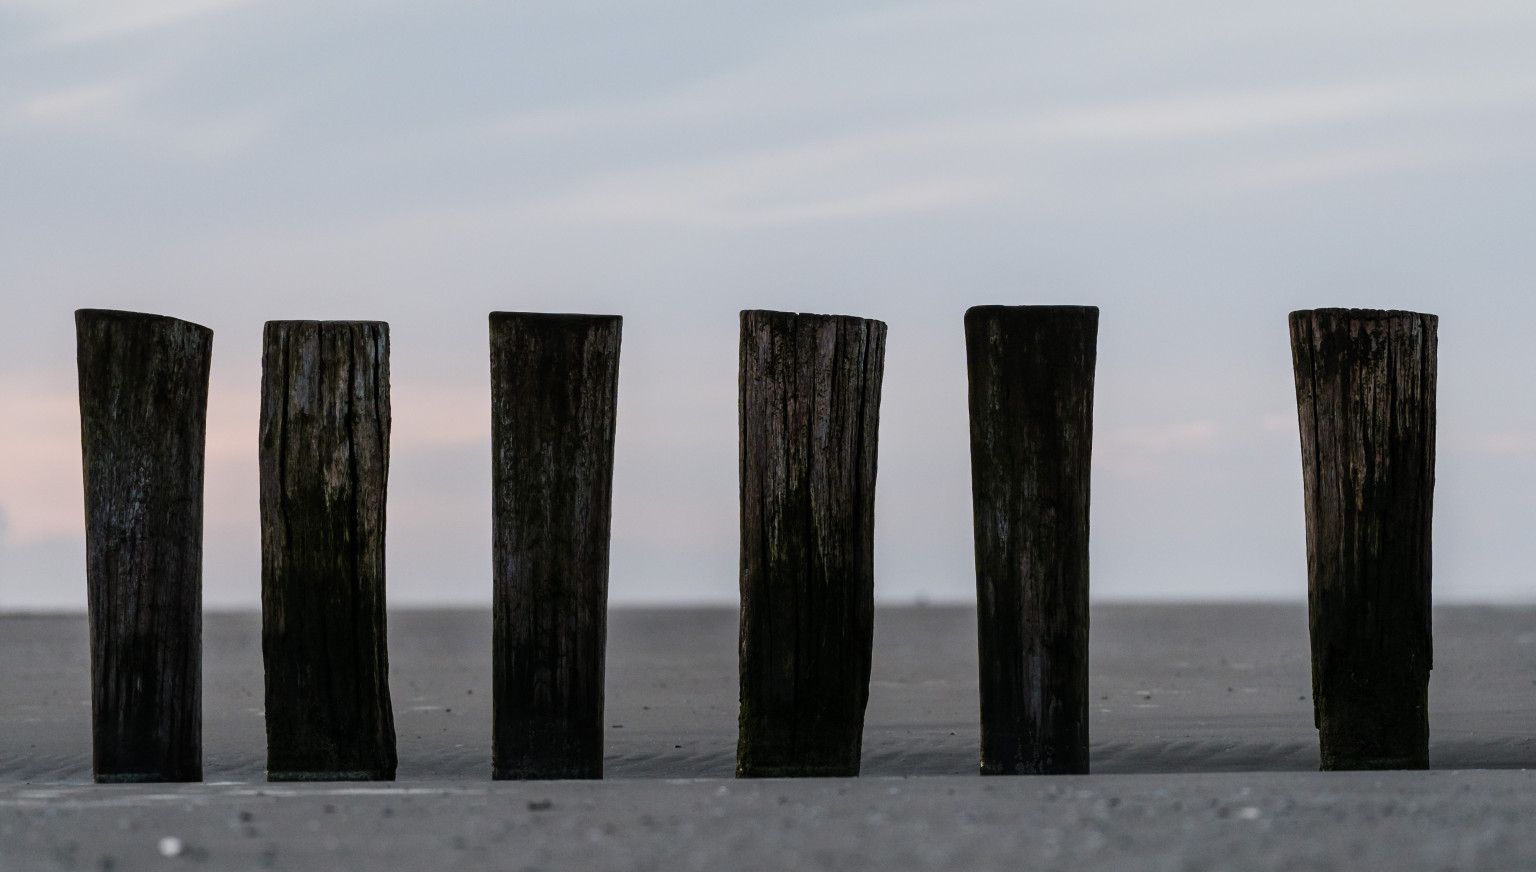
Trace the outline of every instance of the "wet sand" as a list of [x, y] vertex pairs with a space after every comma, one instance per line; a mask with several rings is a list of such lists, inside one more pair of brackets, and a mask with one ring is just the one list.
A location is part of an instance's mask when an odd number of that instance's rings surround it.
[[[959, 608], [880, 609], [861, 780], [745, 783], [732, 781], [736, 706], [735, 614], [728, 609], [614, 610], [610, 626], [605, 784], [490, 784], [489, 616], [476, 612], [402, 611], [391, 615], [392, 680], [400, 756], [398, 785], [265, 785], [262, 780], [264, 750], [259, 620], [253, 614], [210, 614], [205, 625], [205, 775], [209, 785], [162, 787], [90, 787], [89, 687], [85, 624], [82, 616], [0, 617], [0, 868], [125, 868], [164, 862], [158, 840], [168, 834], [184, 840], [176, 860], [232, 869], [302, 861], [337, 868], [382, 868], [379, 857], [400, 858], [397, 868], [558, 868], [580, 863], [605, 868], [980, 868], [1029, 860], [1036, 868], [1070, 868], [1078, 861], [1117, 868], [1373, 868], [1364, 858], [1398, 856], [1395, 869], [1477, 868], [1483, 849], [1507, 860], [1534, 845], [1522, 826], [1500, 823], [1536, 811], [1536, 777], [1517, 772], [1317, 774], [1303, 607], [1245, 605], [1111, 605], [1095, 609], [1092, 639], [1093, 777], [980, 779], [976, 772], [977, 725], [974, 610]], [[1536, 759], [1536, 609], [1443, 608], [1436, 611], [1436, 667], [1431, 687], [1432, 765], [1439, 770], [1524, 769]], [[1294, 843], [1268, 860], [1259, 847], [1288, 833]]]

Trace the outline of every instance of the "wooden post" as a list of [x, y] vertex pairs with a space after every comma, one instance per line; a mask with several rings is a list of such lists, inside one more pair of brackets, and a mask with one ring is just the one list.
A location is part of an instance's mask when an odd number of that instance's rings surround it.
[[1290, 320], [1299, 414], [1305, 494], [1314, 711], [1320, 735], [1322, 769], [1422, 769], [1428, 766], [1427, 686], [1432, 663], [1431, 606], [1431, 539], [1435, 444], [1437, 316], [1397, 311], [1325, 309], [1292, 313]]
[[975, 551], [978, 601], [982, 774], [1087, 774], [1089, 767], [1088, 703], [1089, 649], [1089, 503], [1098, 308], [1073, 306], [981, 306], [966, 312]]
[[263, 630], [268, 778], [274, 781], [393, 780], [396, 768], [396, 749], [388, 675], [385, 597], [385, 513], [391, 428], [388, 325], [381, 322], [269, 321], [265, 326], [260, 431], [260, 480]]
[[873, 627], [873, 538], [878, 426], [886, 330], [883, 322], [840, 316], [744, 311], [741, 315], [740, 362], [741, 600], [738, 777], [851, 776], [859, 772], [864, 714], [867, 702]]
[[212, 332], [205, 327], [171, 318], [138, 313], [83, 309], [76, 314], [92, 674], [93, 773], [100, 783], [201, 780], [201, 584], [205, 429]]
[[622, 319], [617, 316], [497, 312], [490, 315], [491, 353], [494, 546], [493, 777], [497, 779], [601, 778], [603, 769], [604, 664], [614, 442]]

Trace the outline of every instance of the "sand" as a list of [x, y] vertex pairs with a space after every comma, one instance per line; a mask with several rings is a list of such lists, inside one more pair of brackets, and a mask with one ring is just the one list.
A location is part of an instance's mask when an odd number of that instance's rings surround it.
[[[205, 786], [89, 786], [89, 689], [83, 617], [0, 617], [0, 868], [154, 868], [173, 861], [211, 867], [360, 868], [1018, 868], [1274, 869], [1361, 868], [1498, 868], [1536, 847], [1520, 821], [1536, 810], [1536, 777], [1522, 772], [1317, 773], [1303, 608], [1286, 606], [1129, 605], [1097, 607], [1093, 620], [1093, 772], [1086, 778], [983, 779], [975, 775], [977, 739], [974, 611], [954, 607], [880, 610], [861, 780], [745, 783], [731, 781], [736, 711], [735, 616], [730, 610], [615, 610], [610, 627], [606, 783], [497, 785], [489, 782], [489, 617], [479, 612], [403, 611], [391, 615], [392, 683], [399, 740], [399, 782], [392, 785], [264, 785], [259, 623], [253, 614], [210, 614], [205, 629]], [[1431, 688], [1432, 764], [1437, 770], [1520, 769], [1536, 760], [1536, 610], [1446, 607], [1436, 611], [1437, 663]], [[161, 838], [181, 839], [175, 858], [161, 856]]]

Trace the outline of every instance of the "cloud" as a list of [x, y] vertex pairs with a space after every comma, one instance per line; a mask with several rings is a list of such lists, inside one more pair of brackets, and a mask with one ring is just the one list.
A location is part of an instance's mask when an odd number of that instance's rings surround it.
[[132, 148], [141, 153], [204, 161], [220, 159], [238, 154], [264, 139], [275, 126], [272, 114], [255, 110], [234, 110], [201, 115], [158, 109], [151, 98], [154, 83], [147, 79], [118, 77], [32, 93], [16, 100], [9, 112], [0, 103], [0, 134], [10, 131], [45, 138], [58, 135], [87, 136]]
[[1115, 428], [1096, 434], [1096, 443], [1118, 450], [1128, 450], [1146, 454], [1161, 454], [1184, 451], [1209, 445], [1221, 435], [1223, 429], [1216, 423], [1209, 420], [1195, 420], [1154, 425], [1138, 425]]
[[[552, 194], [520, 204], [524, 209], [568, 221], [653, 222], [756, 226], [935, 211], [1020, 198], [1060, 201], [1074, 185], [1123, 176], [1114, 196], [1202, 202], [1210, 197], [1310, 186], [1344, 177], [1382, 176], [1481, 162], [1524, 154], [1523, 137], [1494, 138], [1475, 126], [1431, 123], [1431, 119], [1465, 113], [1472, 107], [1510, 112], [1536, 103], [1536, 80], [1505, 81], [1490, 89], [1481, 78], [1448, 81], [1399, 80], [1177, 94], [1060, 108], [1024, 103], [988, 106], [984, 112], [912, 120], [898, 119], [850, 132], [682, 158], [665, 157], [646, 166], [586, 174]], [[743, 113], [774, 99], [727, 99], [730, 87], [717, 81], [708, 89], [646, 103], [540, 112], [497, 121], [494, 135], [524, 141], [635, 135], [636, 131], [686, 124], [729, 127]], [[1159, 142], [1191, 149], [1163, 161], [1126, 163], [1124, 154], [1144, 154]], [[1407, 120], [1427, 131], [1409, 138], [1384, 131]]]
[[208, 71], [207, 47], [219, 44], [218, 33], [207, 33], [170, 45], [103, 45], [112, 42], [159, 33], [174, 27], [204, 24], [253, 0], [127, 0], [110, 3], [63, 0], [0, 0], [0, 13], [10, 11], [31, 28], [16, 28], [23, 37], [0, 35], [0, 77], [9, 80], [0, 93], [0, 140], [13, 137], [40, 143], [64, 136], [72, 147], [98, 142], [117, 146], [116, 165], [140, 156], [202, 161], [224, 158], [246, 150], [273, 130], [274, 114], [260, 107], [217, 104], [204, 108], [185, 102], [189, 86]]
[[[1293, 402], [1281, 314], [1326, 299], [1445, 310], [1445, 363], [1510, 345], [1529, 304], [1528, 154], [1536, 140], [1536, 5], [1506, 1], [1247, 5], [1204, 0], [1026, 5], [1000, 0], [694, 8], [670, 17], [677, 4], [394, 4], [361, 19], [344, 4], [249, 3], [245, 0], [0, 0], [0, 222], [15, 230], [0, 238], [0, 358], [0, 493], [10, 514], [5, 573], [47, 593], [78, 551], [81, 527], [78, 443], [66, 326], [72, 305], [118, 305], [190, 316], [219, 330], [208, 427], [209, 601], [255, 602], [258, 325], [266, 316], [383, 317], [397, 325], [391, 589], [431, 597], [483, 592], [489, 520], [484, 310], [492, 308], [620, 310], [628, 315], [615, 482], [614, 577], [657, 597], [730, 589], [734, 562], [736, 413], [734, 310], [751, 306], [849, 311], [887, 319], [892, 326], [882, 431], [881, 563], [916, 590], [963, 593], [970, 567], [961, 311], [968, 302], [1091, 302], [1104, 306], [1095, 479], [1095, 529], [1096, 566], [1121, 567], [1121, 586], [1225, 592], [1250, 549], [1214, 567], [1211, 541], [1299, 535]], [[1508, 482], [1509, 457], [1536, 457], [1529, 410], [1506, 403], [1522, 369], [1490, 358], [1476, 368], [1489, 401], [1465, 406], [1466, 444], [1443, 429], [1447, 459]], [[1531, 558], [1510, 536], [1485, 576]], [[1478, 503], [1516, 517], [1511, 496], [1478, 492]]]
[[[840, 194], [820, 193], [811, 185], [798, 186], [801, 195], [783, 195], [770, 179], [741, 177], [734, 182], [722, 179], [719, 188], [700, 184], [680, 178], [676, 187], [643, 183], [619, 190], [601, 188], [561, 198], [550, 204], [549, 213], [567, 221], [672, 222], [721, 226], [769, 226], [922, 213], [995, 199], [1000, 191], [982, 180], [936, 179], [905, 184], [876, 184]], [[767, 197], [788, 202], [763, 202]], [[785, 166], [785, 173], [792, 176], [793, 168]]]
[[1267, 433], [1295, 432], [1298, 428], [1298, 419], [1296, 411], [1288, 411], [1284, 412], [1272, 412], [1264, 414], [1261, 419], [1261, 429]]
[[1456, 441], [1464, 450], [1470, 453], [1497, 458], [1536, 458], [1536, 432], [1490, 432], [1461, 438]]
[[[822, 151], [868, 151], [874, 146], [914, 149], [976, 143], [1084, 145], [1121, 143], [1140, 146], [1149, 138], [1174, 140], [1217, 135], [1244, 135], [1345, 121], [1358, 124], [1363, 118], [1436, 108], [1463, 107], [1468, 96], [1493, 105], [1532, 100], [1536, 90], [1530, 83], [1503, 83], [1491, 92], [1481, 78], [1453, 85], [1410, 81], [1335, 83], [1312, 87], [1253, 88], [1090, 102], [1018, 101], [1001, 105], [991, 103], [972, 111], [915, 119], [900, 114], [877, 127], [823, 142]], [[836, 90], [808, 94], [732, 76], [643, 101], [546, 109], [513, 115], [491, 123], [483, 132], [505, 140], [552, 139], [681, 124], [725, 125], [790, 104], [803, 111], [840, 100]]]
[[1096, 467], [1112, 475], [1139, 478], [1155, 477], [1165, 475], [1187, 463], [1190, 457], [1210, 453], [1226, 433], [1222, 426], [1212, 420], [1191, 420], [1158, 424], [1142, 424], [1114, 427], [1100, 427], [1094, 435], [1094, 462]]
[[254, 0], [113, 0], [105, 3], [86, 0], [0, 0], [0, 10], [8, 9], [36, 22], [40, 35], [34, 44], [41, 48], [74, 48], [86, 44], [133, 38], [253, 4]]
[[130, 103], [135, 88], [128, 82], [117, 80], [98, 82], [36, 94], [22, 101], [17, 114], [25, 119], [52, 124], [69, 124], [100, 121], [103, 117], [120, 116]]
[[1374, 84], [1359, 84], [1314, 88], [1224, 92], [1123, 103], [1063, 111], [1046, 118], [1035, 126], [1035, 134], [1043, 140], [1075, 144], [1132, 142], [1140, 145], [1151, 139], [1175, 139], [1257, 133], [1348, 120], [1358, 121], [1362, 116], [1398, 111], [1417, 101], [1409, 87]]

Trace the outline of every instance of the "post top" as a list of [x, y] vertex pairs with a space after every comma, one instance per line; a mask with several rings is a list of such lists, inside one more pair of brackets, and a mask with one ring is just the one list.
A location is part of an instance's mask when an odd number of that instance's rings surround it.
[[839, 314], [825, 314], [759, 309], [744, 309], [739, 313], [744, 322], [749, 317], [760, 317], [790, 319], [801, 319], [831, 321], [840, 321], [859, 324], [876, 325], [884, 329], [887, 325], [883, 321], [856, 316]]
[[1293, 311], [1290, 315], [1291, 320], [1320, 317], [1339, 318], [1360, 321], [1383, 321], [1401, 319], [1426, 319], [1433, 323], [1438, 321], [1437, 315], [1406, 310], [1353, 308], [1349, 307], [1326, 307], [1314, 309]]
[[1097, 317], [1099, 313], [1099, 307], [1090, 305], [1062, 305], [1058, 304], [1038, 305], [983, 304], [970, 307], [966, 310], [966, 318], [1008, 314], [1051, 315]]
[[125, 310], [82, 308], [75, 311], [77, 327], [93, 322], [115, 322], [121, 324], [135, 324], [139, 326], [188, 329], [208, 337], [212, 336], [213, 331], [206, 326], [170, 316]]
[[601, 314], [501, 311], [492, 311], [489, 315], [489, 322], [494, 325], [499, 322], [514, 321], [540, 322], [549, 324], [564, 323], [570, 324], [611, 322], [621, 324], [623, 319], [621, 315]]
[[382, 341], [387, 346], [390, 340], [389, 322], [364, 320], [269, 320], [264, 323], [263, 336], [266, 342], [285, 340], [302, 341], [333, 341], [338, 337], [345, 337], [349, 340]]
[[388, 322], [380, 320], [356, 320], [352, 319], [338, 320], [292, 319], [273, 319], [265, 322], [265, 327], [284, 326], [294, 326], [298, 325], [307, 326], [338, 326], [343, 327], [352, 326], [388, 328]]

